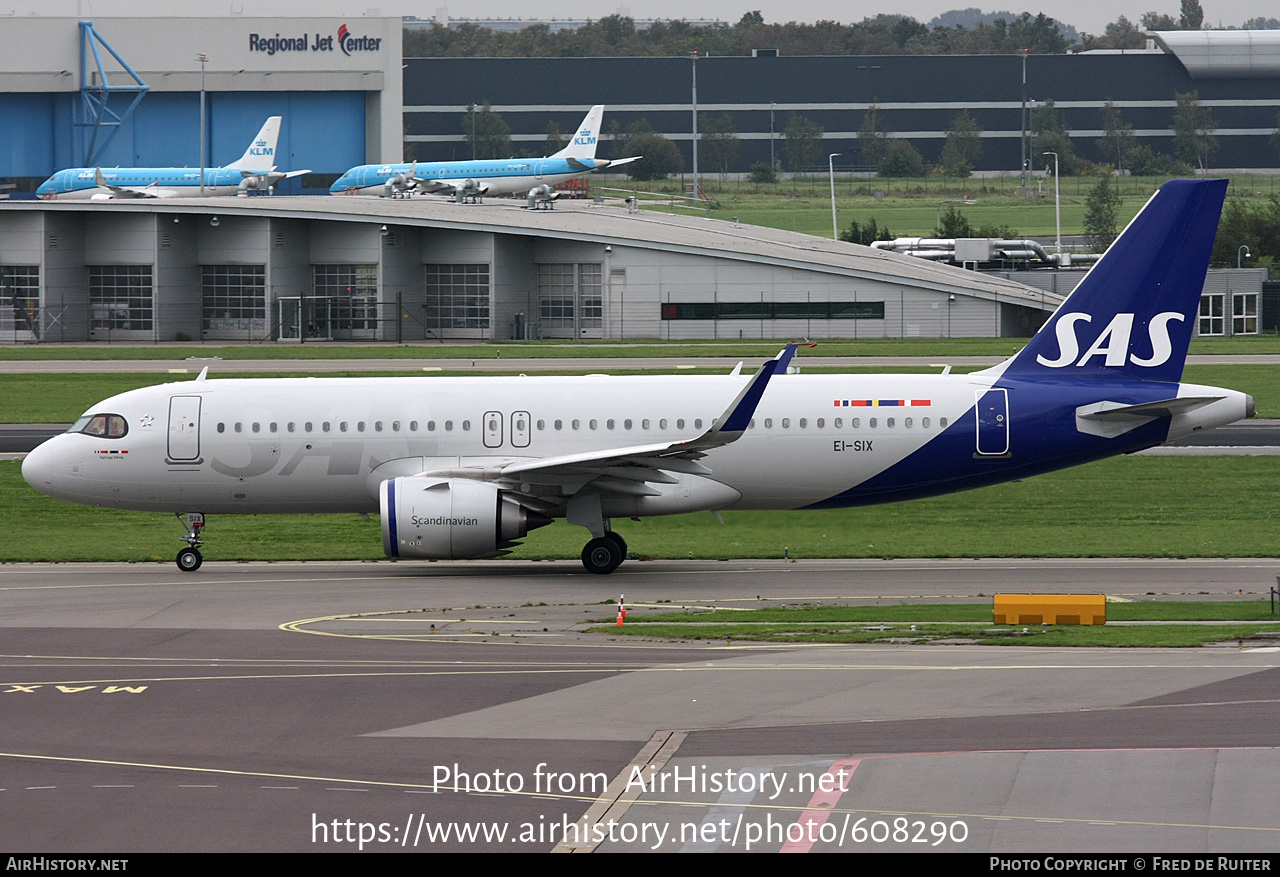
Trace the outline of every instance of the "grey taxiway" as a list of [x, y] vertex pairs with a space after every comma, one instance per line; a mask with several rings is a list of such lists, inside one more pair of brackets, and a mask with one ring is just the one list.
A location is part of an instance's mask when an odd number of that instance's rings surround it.
[[11, 851], [115, 853], [160, 850], [763, 851], [1162, 852], [1272, 852], [1280, 836], [1274, 793], [1280, 774], [1274, 730], [1280, 717], [1280, 649], [1264, 641], [1196, 649], [1077, 650], [974, 646], [741, 646], [720, 640], [689, 644], [619, 636], [615, 619], [620, 597], [631, 623], [654, 611], [809, 603], [893, 604], [965, 599], [1020, 589], [1102, 592], [1119, 599], [1265, 599], [1280, 562], [1265, 560], [635, 562], [606, 579], [583, 575], [574, 563], [208, 563], [194, 575], [165, 564], [7, 565], [0, 567], [0, 635], [3, 639], [0, 844]]

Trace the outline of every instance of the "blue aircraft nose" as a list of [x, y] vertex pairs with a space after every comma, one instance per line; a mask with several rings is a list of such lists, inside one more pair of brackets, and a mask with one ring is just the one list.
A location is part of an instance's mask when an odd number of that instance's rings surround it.
[[55, 190], [53, 177], [51, 177], [40, 185], [36, 190], [37, 196], [45, 195], [54, 193]]

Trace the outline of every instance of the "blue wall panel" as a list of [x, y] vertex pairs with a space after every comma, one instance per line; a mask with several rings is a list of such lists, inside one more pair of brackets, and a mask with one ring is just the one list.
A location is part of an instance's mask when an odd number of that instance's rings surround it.
[[[318, 173], [342, 173], [351, 167], [365, 163], [365, 97], [363, 93], [309, 92], [292, 94], [293, 128], [284, 132], [290, 134], [289, 162], [291, 168], [308, 168]], [[282, 143], [281, 154], [286, 154]]]
[[[199, 167], [199, 94], [163, 94], [149, 93], [135, 110], [130, 128], [132, 148], [127, 160], [134, 166], [170, 167]], [[123, 131], [117, 139], [126, 137]]]
[[32, 177], [44, 174], [51, 161], [54, 143], [54, 96], [39, 94], [0, 94], [0, 177]]
[[[337, 174], [364, 162], [365, 128], [365, 93], [302, 92], [206, 94], [210, 166], [219, 166], [239, 159], [269, 115], [282, 115], [283, 121], [277, 148], [277, 165], [281, 170], [309, 169], [317, 173]], [[0, 177], [46, 178], [58, 169], [81, 165], [86, 135], [73, 124], [73, 113], [79, 113], [79, 94], [0, 94]], [[199, 93], [159, 94], [154, 92], [147, 95], [117, 133], [98, 163], [102, 166], [199, 166]], [[295, 179], [287, 188], [297, 190], [298, 183]]]

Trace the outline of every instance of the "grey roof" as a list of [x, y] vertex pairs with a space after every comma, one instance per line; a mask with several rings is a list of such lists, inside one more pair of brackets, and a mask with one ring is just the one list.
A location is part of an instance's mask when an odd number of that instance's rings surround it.
[[630, 213], [623, 207], [561, 200], [553, 210], [526, 210], [521, 199], [490, 198], [480, 205], [460, 205], [447, 198], [431, 196], [403, 199], [351, 196], [258, 197], [84, 202], [11, 202], [0, 209], [140, 212], [174, 214], [237, 215], [386, 224], [589, 241], [607, 245], [655, 249], [731, 260], [795, 268], [1052, 310], [1062, 299], [1008, 280], [858, 245], [782, 230], [736, 223], [731, 220], [645, 211]]
[[1189, 31], [1155, 32], [1151, 34], [1163, 49], [1176, 57], [1193, 79], [1224, 78], [1280, 78], [1280, 30], [1231, 30], [1227, 31]]

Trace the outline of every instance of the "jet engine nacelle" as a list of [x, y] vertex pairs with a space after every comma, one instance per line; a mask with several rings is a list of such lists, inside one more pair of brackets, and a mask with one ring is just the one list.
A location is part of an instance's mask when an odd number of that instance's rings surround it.
[[551, 522], [549, 517], [523, 507], [492, 484], [472, 480], [419, 476], [392, 478], [382, 483], [379, 491], [384, 552], [391, 557], [434, 559], [460, 559], [498, 556], [531, 530]]

